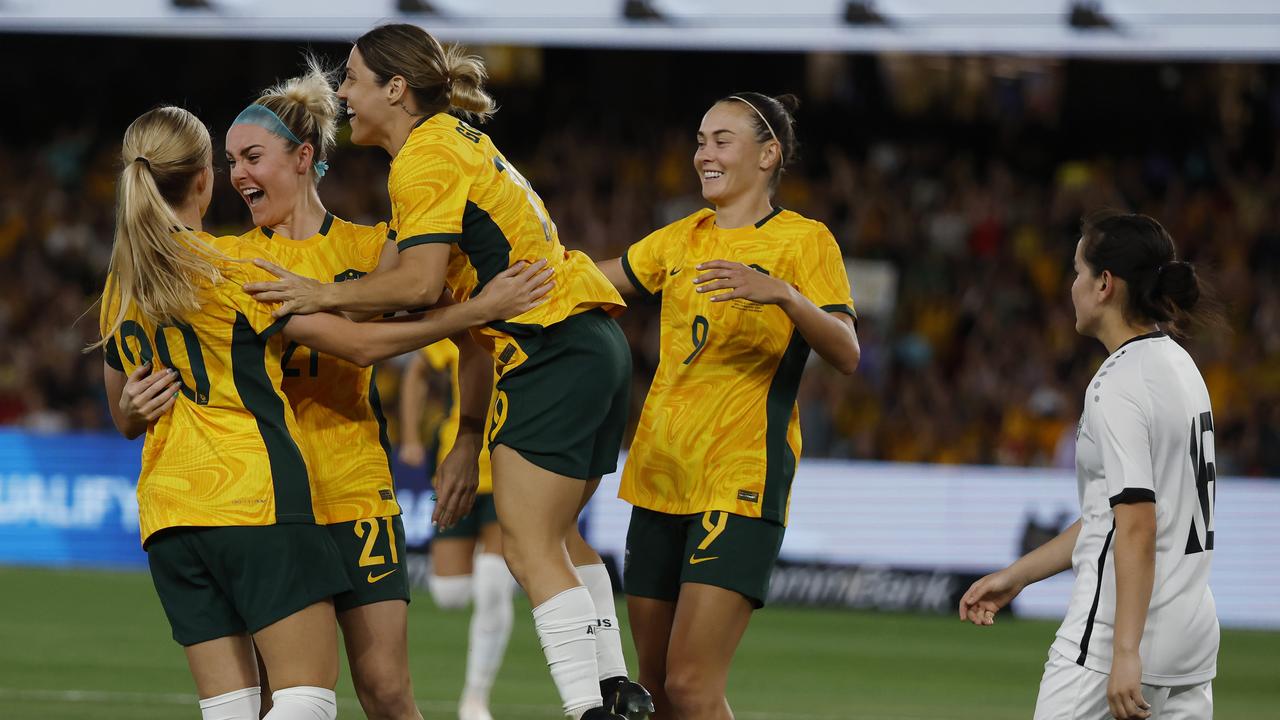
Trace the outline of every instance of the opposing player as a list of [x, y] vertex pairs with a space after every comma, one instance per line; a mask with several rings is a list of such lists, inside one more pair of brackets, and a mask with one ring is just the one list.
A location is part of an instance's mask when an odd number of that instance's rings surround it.
[[[575, 567], [600, 566], [600, 557], [587, 546], [566, 548], [566, 537], [603, 474], [614, 470], [626, 419], [631, 359], [624, 336], [608, 314], [623, 306], [620, 296], [584, 254], [565, 250], [539, 196], [486, 135], [449, 112], [485, 119], [494, 109], [493, 100], [483, 91], [484, 65], [457, 47], [447, 51], [420, 27], [396, 24], [377, 27], [356, 40], [339, 94], [346, 103], [355, 144], [381, 146], [393, 157], [388, 184], [392, 207], [391, 232], [400, 250], [399, 263], [392, 269], [349, 282], [319, 284], [274, 268], [281, 281], [246, 287], [265, 301], [282, 301], [281, 314], [333, 310], [377, 312], [432, 304], [446, 285], [461, 306], [515, 261], [546, 258], [558, 281], [546, 304], [509, 322], [493, 323], [473, 333], [492, 347], [500, 375], [488, 439], [492, 454], [495, 496], [507, 565], [533, 601], [535, 623], [567, 716], [613, 717], [604, 707], [604, 690], [616, 698], [618, 686], [629, 688], [620, 710], [648, 707], [647, 693], [614, 672], [626, 672], [610, 588], [599, 588], [599, 574], [581, 578]], [[476, 457], [483, 440], [489, 378], [462, 371], [461, 420], [454, 451]], [[475, 488], [475, 474], [466, 479], [438, 478], [436, 521], [447, 526], [466, 511], [462, 486]]]
[[602, 263], [607, 276], [622, 293], [661, 302], [660, 359], [624, 469], [620, 496], [634, 505], [627, 539], [624, 584], [642, 683], [653, 691], [659, 718], [732, 718], [725, 694], [729, 667], [753, 612], [765, 604], [771, 572], [783, 539], [792, 482], [801, 447], [796, 394], [810, 348], [846, 375], [855, 371], [860, 354], [848, 279], [839, 247], [824, 224], [774, 206], [772, 196], [788, 163], [795, 161], [794, 97], [741, 93], [716, 102], [701, 120], [694, 159], [704, 198], [714, 205], [659, 230], [631, 246], [622, 258]]
[[1208, 582], [1214, 541], [1215, 472], [1212, 411], [1206, 386], [1191, 357], [1160, 328], [1184, 331], [1200, 312], [1201, 282], [1191, 264], [1178, 260], [1172, 238], [1158, 222], [1146, 216], [1104, 211], [1086, 219], [1074, 258], [1075, 279], [1070, 290], [1078, 332], [1102, 341], [1110, 354], [1089, 384], [1078, 434], [1076, 463], [1082, 518], [1052, 540], [1006, 568], [976, 581], [960, 600], [960, 618], [985, 627], [1025, 586], [1074, 567], [1076, 579], [1068, 611], [1049, 653], [1034, 713], [1037, 720], [1109, 718], [1209, 719], [1220, 631]]
[[[312, 459], [316, 509], [342, 554], [352, 589], [333, 598], [356, 693], [367, 716], [374, 719], [419, 720], [408, 663], [407, 628], [408, 579], [401, 562], [405, 555], [403, 527], [390, 469], [389, 443], [372, 367], [361, 367], [291, 341], [283, 351], [283, 390], [297, 418], [303, 452]], [[362, 276], [376, 268], [385, 249], [394, 259], [394, 246], [386, 241], [386, 227], [356, 225], [327, 213], [317, 191], [336, 137], [339, 103], [326, 73], [312, 57], [306, 74], [270, 88], [239, 114], [228, 131], [226, 145], [231, 184], [247, 203], [256, 227], [242, 238], [269, 251], [280, 264], [308, 277], [336, 282]]]
[[[428, 581], [433, 600], [441, 609], [458, 610], [474, 602], [470, 624], [465, 683], [458, 711], [459, 720], [493, 720], [489, 710], [489, 696], [509, 640], [513, 624], [513, 597], [515, 584], [502, 555], [501, 534], [492, 493], [491, 461], [487, 448], [482, 448], [479, 457], [479, 484], [473, 509], [451, 528], [440, 528], [430, 542], [431, 572]], [[427, 449], [420, 432], [427, 405], [429, 381], [432, 374], [446, 378], [450, 391], [445, 399], [447, 414], [435, 433], [436, 465], [442, 464], [452, 448], [460, 419], [458, 371], [459, 350], [447, 339], [427, 347], [412, 357], [402, 377], [400, 396], [401, 461], [416, 467], [425, 466]]]
[[[286, 337], [366, 363], [523, 310], [537, 304], [546, 278], [531, 266], [505, 274], [474, 302], [433, 311], [417, 321], [362, 326], [334, 316], [272, 319], [269, 308], [240, 293], [239, 285], [266, 275], [238, 258], [263, 254], [235, 238], [217, 238], [199, 231], [212, 194], [212, 150], [208, 132], [195, 116], [177, 107], [160, 107], [141, 116], [127, 130], [123, 141], [117, 231], [102, 307], [100, 343], [105, 352], [104, 378], [114, 421], [126, 437], [146, 433], [138, 492], [141, 533], [156, 588], [177, 642], [184, 646], [206, 720], [257, 719], [261, 703], [254, 649], [255, 644], [276, 688], [268, 718], [287, 720], [336, 717], [337, 655], [333, 596], [351, 589], [332, 538], [315, 520], [310, 467], [296, 440], [301, 432], [280, 386]], [[173, 373], [181, 396], [150, 410], [124, 398], [126, 382], [136, 385], [154, 373]]]

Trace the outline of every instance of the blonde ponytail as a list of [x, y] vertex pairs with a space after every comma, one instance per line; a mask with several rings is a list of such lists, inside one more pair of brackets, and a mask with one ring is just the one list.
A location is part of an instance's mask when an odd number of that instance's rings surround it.
[[314, 146], [315, 162], [325, 161], [336, 145], [340, 105], [334, 86], [335, 71], [326, 68], [321, 60], [314, 55], [306, 55], [306, 71], [301, 75], [282, 82], [264, 91], [255, 103], [272, 111], [295, 137]]
[[483, 89], [487, 78], [487, 72], [480, 57], [469, 54], [464, 47], [455, 44], [444, 50], [444, 64], [446, 68], [449, 99], [451, 109], [462, 111], [481, 121], [489, 119], [496, 110], [496, 104], [492, 97]]
[[119, 175], [116, 230], [103, 302], [111, 315], [103, 324], [102, 338], [88, 349], [100, 347], [120, 329], [132, 305], [150, 322], [159, 324], [199, 311], [198, 293], [202, 287], [218, 283], [222, 277], [216, 261], [227, 258], [183, 227], [173, 208], [186, 200], [198, 175], [208, 167], [211, 155], [211, 142], [206, 128], [193, 114], [176, 107], [162, 106], [140, 116], [126, 131], [122, 147], [123, 170]]

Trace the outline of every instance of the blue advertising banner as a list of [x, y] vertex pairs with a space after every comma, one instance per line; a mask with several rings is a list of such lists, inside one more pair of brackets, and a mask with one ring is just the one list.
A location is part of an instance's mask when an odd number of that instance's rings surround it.
[[[136, 491], [143, 439], [128, 441], [115, 434], [36, 434], [14, 429], [0, 429], [0, 564], [58, 567], [74, 566], [145, 567], [148, 562], [140, 544]], [[397, 497], [402, 509], [408, 547], [423, 546], [433, 534], [430, 518], [434, 509], [427, 468], [414, 468], [395, 462], [393, 466], [397, 483]]]
[[147, 559], [140, 545], [136, 492], [142, 440], [129, 441], [112, 434], [33, 434], [18, 430], [0, 429], [0, 563], [48, 566], [146, 566]]

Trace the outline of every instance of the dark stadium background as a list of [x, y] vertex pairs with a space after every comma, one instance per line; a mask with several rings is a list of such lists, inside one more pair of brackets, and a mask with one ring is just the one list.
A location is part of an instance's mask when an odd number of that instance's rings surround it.
[[[486, 128], [548, 203], [565, 243], [603, 260], [700, 203], [689, 161], [698, 118], [713, 99], [741, 89], [797, 93], [805, 100], [798, 117], [802, 159], [782, 187], [780, 204], [827, 222], [850, 260], [887, 262], [898, 288], [887, 309], [862, 308], [863, 366], [850, 380], [813, 364], [802, 397], [807, 456], [1021, 465], [1068, 464], [1081, 389], [1102, 355], [1099, 345], [1073, 336], [1067, 292], [1070, 259], [1081, 213], [1099, 206], [1127, 207], [1157, 216], [1171, 229], [1186, 257], [1208, 268], [1226, 300], [1232, 332], [1190, 342], [1214, 394], [1220, 474], [1280, 476], [1280, 179], [1275, 160], [1280, 136], [1280, 69], [1274, 65], [931, 56], [657, 52], [586, 49], [479, 48], [488, 56], [501, 109]], [[341, 64], [346, 44], [11, 35], [0, 50], [8, 75], [1, 155], [0, 258], [12, 272], [0, 317], [0, 423], [55, 428], [108, 428], [96, 358], [70, 352], [93, 336], [93, 322], [73, 323], [99, 293], [111, 230], [111, 188], [118, 134], [135, 114], [160, 102], [178, 103], [200, 114], [214, 132], [217, 166], [223, 167], [220, 144], [228, 122], [262, 87], [297, 70], [304, 49]], [[320, 190], [331, 210], [352, 220], [376, 221], [387, 216], [382, 151], [342, 145]], [[638, 405], [654, 362], [654, 313], [639, 307], [624, 320], [637, 352], [635, 398]], [[247, 209], [222, 181], [206, 225], [236, 234], [249, 228]], [[383, 369], [384, 399], [394, 408], [396, 367]]]
[[[1073, 494], [1073, 436], [1083, 390], [1105, 351], [1075, 334], [1069, 296], [1070, 260], [1082, 214], [1100, 206], [1128, 208], [1156, 216], [1220, 289], [1229, 328], [1188, 341], [1214, 398], [1218, 476], [1253, 476], [1229, 485], [1239, 525], [1219, 528], [1214, 570], [1236, 578], [1232, 609], [1247, 620], [1225, 629], [1214, 691], [1219, 719], [1270, 717], [1280, 700], [1275, 668], [1278, 576], [1267, 538], [1277, 537], [1273, 502], [1280, 466], [1280, 71], [1275, 50], [1256, 60], [1134, 58], [933, 52], [711, 52], [479, 45], [501, 109], [485, 129], [543, 197], [566, 245], [602, 260], [701, 204], [691, 159], [698, 120], [714, 99], [739, 90], [799, 94], [801, 159], [784, 180], [779, 203], [827, 223], [850, 263], [864, 357], [850, 379], [811, 362], [799, 398], [805, 442], [796, 497], [822, 504], [825, 493], [880, 483], [878, 498], [909, 516], [921, 499], [890, 485], [904, 478], [954, 476], [955, 506], [1004, 482], [1025, 483], [1027, 494], [1001, 498], [1011, 517], [972, 516], [965, 527], [1011, 524], [999, 552], [1019, 553], [1055, 534], [1079, 510], [1029, 499], [1054, 481]], [[297, 72], [305, 50], [341, 65], [348, 43], [9, 32], [0, 32], [0, 320], [0, 720], [193, 717], [192, 682], [158, 604], [122, 503], [87, 502], [73, 480], [130, 482], [122, 469], [136, 452], [114, 437], [102, 390], [100, 355], [80, 353], [96, 336], [96, 306], [110, 249], [119, 137], [133, 117], [161, 102], [183, 105], [209, 123], [219, 169], [226, 125], [264, 86]], [[982, 631], [933, 614], [901, 588], [969, 577], [953, 566], [894, 568], [857, 556], [881, 547], [839, 548], [854, 560], [789, 558], [777, 584], [785, 596], [754, 620], [731, 676], [730, 695], [740, 720], [986, 720], [1028, 717], [1055, 622], [1020, 613]], [[451, 717], [462, 675], [467, 615], [441, 612], [420, 592], [410, 607], [411, 666], [425, 716]], [[524, 603], [493, 700], [498, 718], [553, 718], [557, 703]], [[343, 137], [320, 192], [331, 211], [353, 221], [385, 220], [387, 159], [380, 150], [352, 147]], [[621, 319], [635, 350], [633, 423], [657, 358], [656, 312], [638, 304]], [[222, 174], [205, 228], [224, 234], [247, 231], [250, 216]], [[848, 509], [831, 500], [829, 525], [799, 523], [787, 536], [827, 542]], [[393, 434], [400, 361], [380, 366], [379, 382]], [[907, 533], [924, 536], [960, 519], [949, 505]], [[342, 717], [359, 717], [345, 669], [338, 689]], [[74, 502], [95, 522], [68, 528], [60, 511]], [[963, 572], [987, 572], [1004, 559], [974, 556]], [[597, 509], [592, 530], [618, 516]]]

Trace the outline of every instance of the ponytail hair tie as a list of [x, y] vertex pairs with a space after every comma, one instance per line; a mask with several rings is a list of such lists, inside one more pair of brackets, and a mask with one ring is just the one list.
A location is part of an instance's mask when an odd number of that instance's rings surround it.
[[138, 156], [134, 158], [134, 162], [140, 162], [144, 164], [148, 169], [152, 168], [148, 159], [142, 156]]
[[313, 168], [318, 178], [323, 178], [329, 168], [327, 161], [323, 160], [313, 163]]

